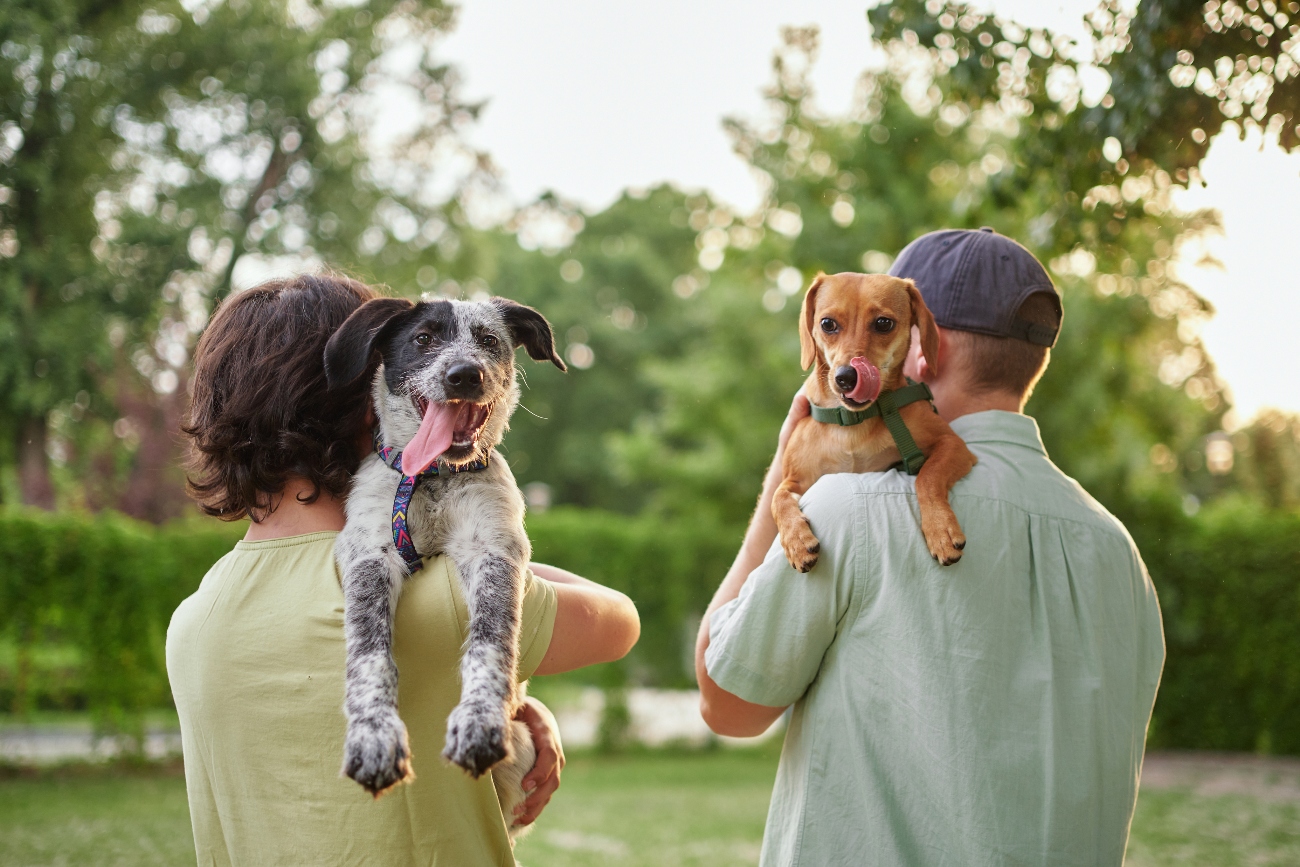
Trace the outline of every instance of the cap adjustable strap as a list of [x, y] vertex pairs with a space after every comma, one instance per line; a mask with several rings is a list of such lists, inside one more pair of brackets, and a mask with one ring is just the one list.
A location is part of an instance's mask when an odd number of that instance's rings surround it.
[[916, 475], [925, 461], [925, 456], [916, 444], [899, 412], [902, 407], [921, 401], [933, 401], [932, 393], [926, 384], [909, 381], [907, 386], [895, 390], [882, 392], [871, 406], [857, 412], [838, 405], [830, 408], [811, 406], [811, 417], [818, 422], [846, 426], [855, 426], [875, 417], [882, 418], [893, 439], [902, 459], [903, 468], [909, 475]]
[[1054, 346], [1059, 330], [1022, 319], [1014, 319], [1010, 327], [1011, 335], [1036, 345], [1048, 347]]
[[415, 490], [424, 478], [438, 476], [441, 472], [456, 473], [482, 471], [489, 465], [487, 456], [462, 466], [440, 465], [436, 463], [424, 471], [413, 476], [408, 475], [402, 470], [401, 457], [402, 453], [391, 446], [383, 446], [380, 434], [375, 431], [375, 451], [384, 462], [401, 476], [395, 496], [392, 514], [392, 531], [395, 548], [407, 566], [408, 574], [413, 574], [423, 567], [422, 557], [416, 549], [407, 527], [407, 515]]

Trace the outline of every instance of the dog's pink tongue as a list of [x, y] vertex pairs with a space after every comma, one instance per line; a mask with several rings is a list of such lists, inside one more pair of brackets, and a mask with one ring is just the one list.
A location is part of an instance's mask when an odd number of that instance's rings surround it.
[[455, 426], [459, 413], [458, 409], [445, 403], [430, 402], [425, 412], [418, 431], [402, 452], [402, 472], [409, 477], [425, 471], [451, 444]]
[[858, 376], [855, 388], [844, 396], [850, 400], [860, 403], [874, 401], [879, 395], [881, 388], [881, 379], [879, 369], [864, 357], [855, 357], [850, 360], [850, 364], [857, 372]]

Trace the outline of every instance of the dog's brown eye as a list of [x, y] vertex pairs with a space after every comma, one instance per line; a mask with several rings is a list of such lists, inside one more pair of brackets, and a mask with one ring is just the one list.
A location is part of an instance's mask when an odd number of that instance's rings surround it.
[[829, 334], [837, 332], [839, 329], [838, 323], [834, 320], [830, 318], [823, 318], [821, 321], [821, 327], [824, 332]]
[[874, 330], [879, 333], [884, 334], [888, 333], [893, 330], [895, 323], [892, 319], [885, 317], [878, 317], [873, 324]]
[[499, 339], [494, 335], [489, 333], [485, 333], [480, 338], [481, 345], [488, 349], [496, 347], [499, 343]]
[[430, 344], [431, 340], [431, 336], [426, 333], [420, 333], [415, 338], [416, 343], [421, 346], [426, 346]]

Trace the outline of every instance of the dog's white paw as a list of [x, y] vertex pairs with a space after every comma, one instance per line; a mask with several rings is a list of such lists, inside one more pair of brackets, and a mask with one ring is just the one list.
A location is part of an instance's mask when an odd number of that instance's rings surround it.
[[506, 736], [506, 720], [503, 708], [482, 703], [462, 703], [454, 708], [448, 719], [446, 739], [443, 757], [462, 768], [474, 778], [478, 778], [507, 755]]
[[395, 708], [386, 708], [375, 715], [350, 722], [347, 730], [343, 774], [351, 778], [377, 798], [387, 790], [400, 783], [414, 778], [410, 760], [410, 751], [406, 729]]

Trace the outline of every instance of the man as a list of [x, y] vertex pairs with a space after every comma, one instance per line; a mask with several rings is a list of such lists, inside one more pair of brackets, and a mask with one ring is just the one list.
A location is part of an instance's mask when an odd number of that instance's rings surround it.
[[[936, 409], [980, 459], [950, 499], [968, 540], [961, 562], [944, 568], [932, 561], [920, 531], [913, 478], [898, 472], [825, 476], [805, 494], [801, 505], [822, 545], [818, 566], [805, 576], [791, 569], [775, 537], [769, 506], [782, 466], [779, 450], [742, 548], [709, 609], [696, 647], [704, 719], [720, 734], [757, 735], [794, 705], [768, 814], [762, 865], [1118, 865], [1123, 861], [1150, 714], [1165, 653], [1155, 592], [1129, 535], [1114, 517], [1048, 460], [1034, 421], [1021, 412], [1046, 363], [1060, 326], [1060, 299], [1041, 263], [1016, 242], [986, 230], [934, 232], [902, 251], [890, 274], [915, 281], [941, 329], [939, 359], [921, 358], [914, 342], [906, 373], [930, 385]], [[778, 443], [809, 409], [801, 397], [796, 400]]]

